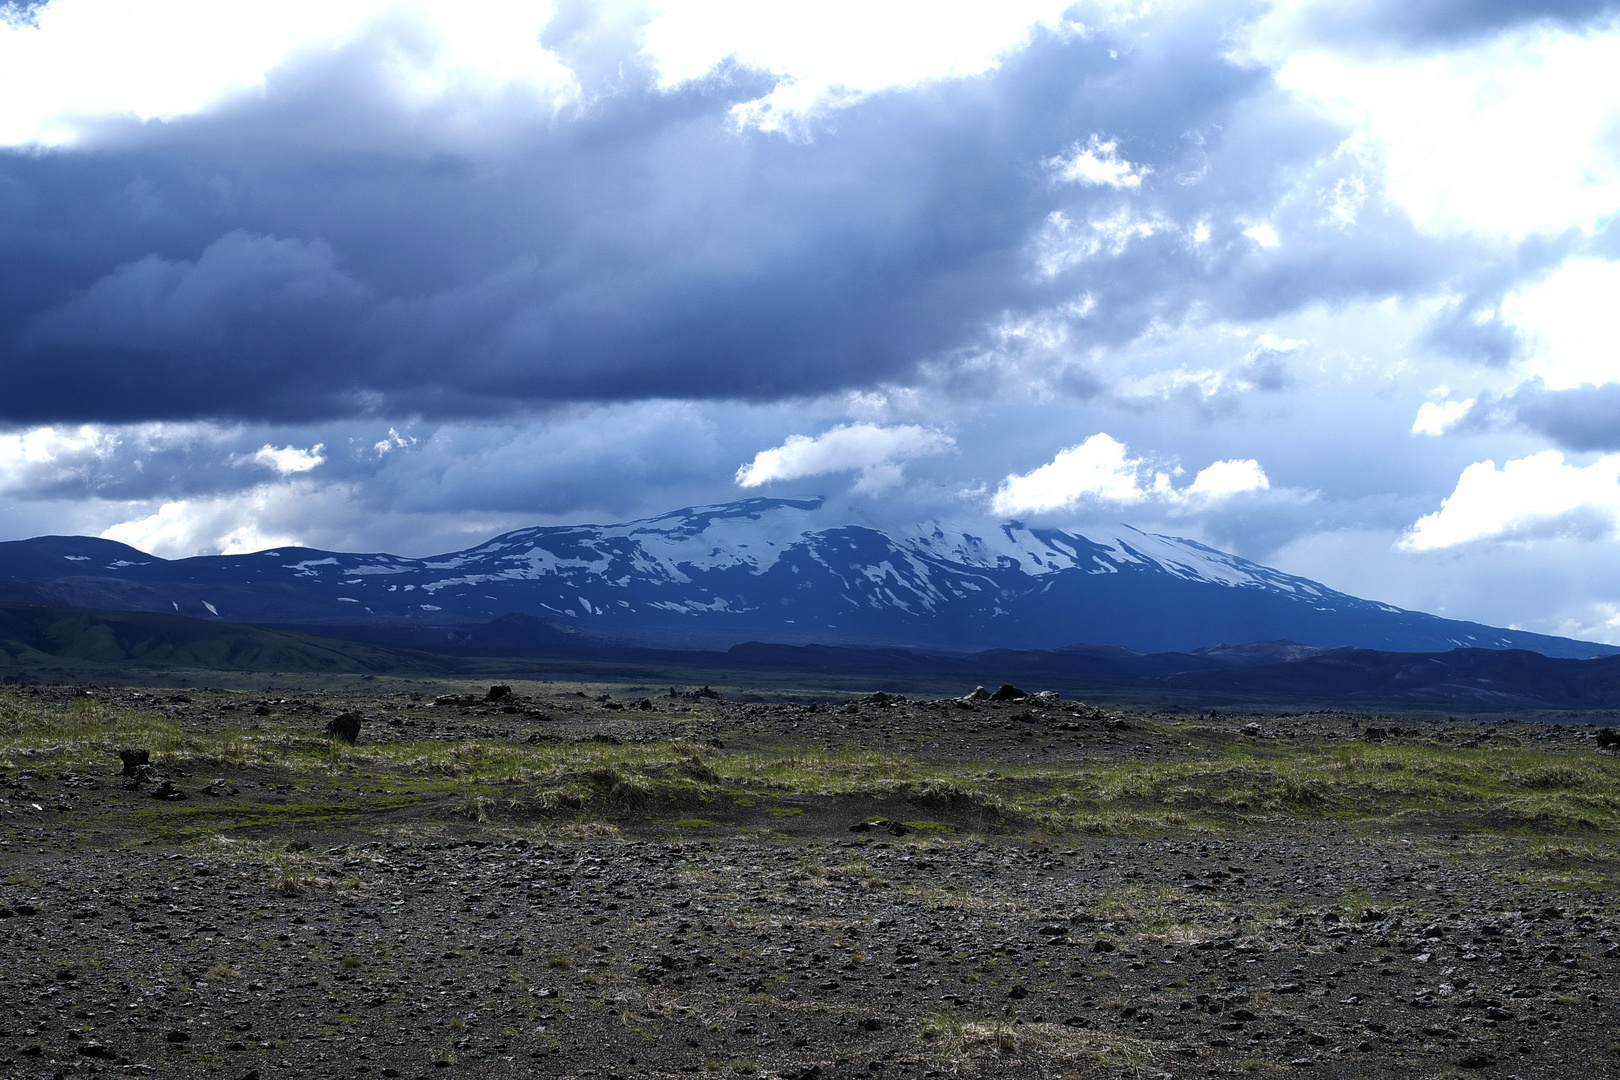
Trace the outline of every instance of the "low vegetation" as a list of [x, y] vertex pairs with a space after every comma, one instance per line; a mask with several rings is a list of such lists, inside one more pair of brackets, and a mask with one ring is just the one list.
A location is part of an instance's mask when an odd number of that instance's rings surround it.
[[[985, 761], [932, 761], [896, 751], [781, 743], [727, 751], [681, 736], [634, 742], [587, 740], [528, 742], [474, 736], [370, 739], [352, 746], [303, 721], [265, 716], [199, 726], [160, 712], [84, 696], [64, 706], [11, 693], [0, 696], [0, 766], [103, 773], [121, 750], [135, 745], [190, 773], [267, 770], [318, 778], [350, 797], [348, 808], [299, 799], [304, 814], [373, 812], [391, 806], [434, 804], [474, 821], [540, 815], [613, 820], [663, 816], [688, 829], [713, 825], [717, 806], [749, 807], [778, 822], [803, 812], [794, 799], [869, 799], [909, 805], [925, 819], [942, 818], [987, 830], [1036, 830], [1051, 833], [1125, 834], [1190, 828], [1216, 830], [1290, 819], [1439, 824], [1462, 819], [1502, 833], [1603, 834], [1620, 827], [1620, 759], [1596, 752], [1554, 752], [1520, 747], [1448, 745], [1434, 739], [1405, 742], [1234, 739], [1207, 727], [1177, 734], [1184, 747], [1176, 760], [1082, 760], [1040, 765]], [[300, 813], [248, 799], [185, 810], [245, 826]]]

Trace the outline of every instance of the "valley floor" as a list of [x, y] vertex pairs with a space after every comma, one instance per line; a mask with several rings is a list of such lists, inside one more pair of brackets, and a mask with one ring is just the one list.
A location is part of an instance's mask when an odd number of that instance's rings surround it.
[[[456, 686], [435, 697], [388, 687], [319, 693], [20, 688], [0, 701], [0, 1076], [353, 1077], [559, 1076], [962, 1077], [1584, 1077], [1618, 1072], [1620, 763], [1581, 727], [1316, 714], [1218, 717], [1113, 712], [1034, 696], [1007, 703], [875, 699], [827, 705], [734, 704], [668, 691], [521, 683], [498, 701]], [[353, 747], [323, 733], [341, 712], [362, 720]], [[151, 764], [122, 777], [118, 750], [147, 749]]]

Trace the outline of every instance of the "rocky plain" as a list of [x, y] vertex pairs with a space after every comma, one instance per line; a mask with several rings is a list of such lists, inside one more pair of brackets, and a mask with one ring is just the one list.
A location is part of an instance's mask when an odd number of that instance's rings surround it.
[[334, 690], [18, 686], [0, 693], [0, 1076], [311, 1077], [1518, 1077], [1620, 1075], [1619, 768], [1607, 729], [1563, 721], [1328, 712], [1116, 710], [1008, 688], [931, 701], [892, 696], [735, 702], [698, 687], [520, 683], [505, 687], [380, 682]]

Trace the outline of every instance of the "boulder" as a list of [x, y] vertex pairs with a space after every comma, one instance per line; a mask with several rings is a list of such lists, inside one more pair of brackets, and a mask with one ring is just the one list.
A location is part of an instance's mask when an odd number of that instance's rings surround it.
[[326, 724], [327, 733], [352, 745], [356, 743], [361, 732], [362, 720], [358, 713], [350, 711], [339, 714]]
[[119, 755], [123, 763], [121, 775], [127, 777], [135, 777], [139, 775], [142, 768], [150, 766], [150, 752], [143, 748], [133, 748], [120, 751]]
[[990, 700], [997, 702], [1005, 702], [1024, 699], [1029, 696], [1026, 692], [1011, 684], [1004, 684], [990, 696]]

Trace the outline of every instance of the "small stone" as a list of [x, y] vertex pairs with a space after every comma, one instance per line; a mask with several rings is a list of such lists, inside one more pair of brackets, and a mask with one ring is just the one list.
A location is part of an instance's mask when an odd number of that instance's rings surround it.
[[176, 1029], [168, 1032], [165, 1036], [165, 1041], [174, 1044], [184, 1043], [190, 1041], [189, 1033]]
[[187, 798], [186, 792], [176, 787], [171, 781], [164, 780], [149, 793], [149, 797], [164, 801], [180, 801]]

